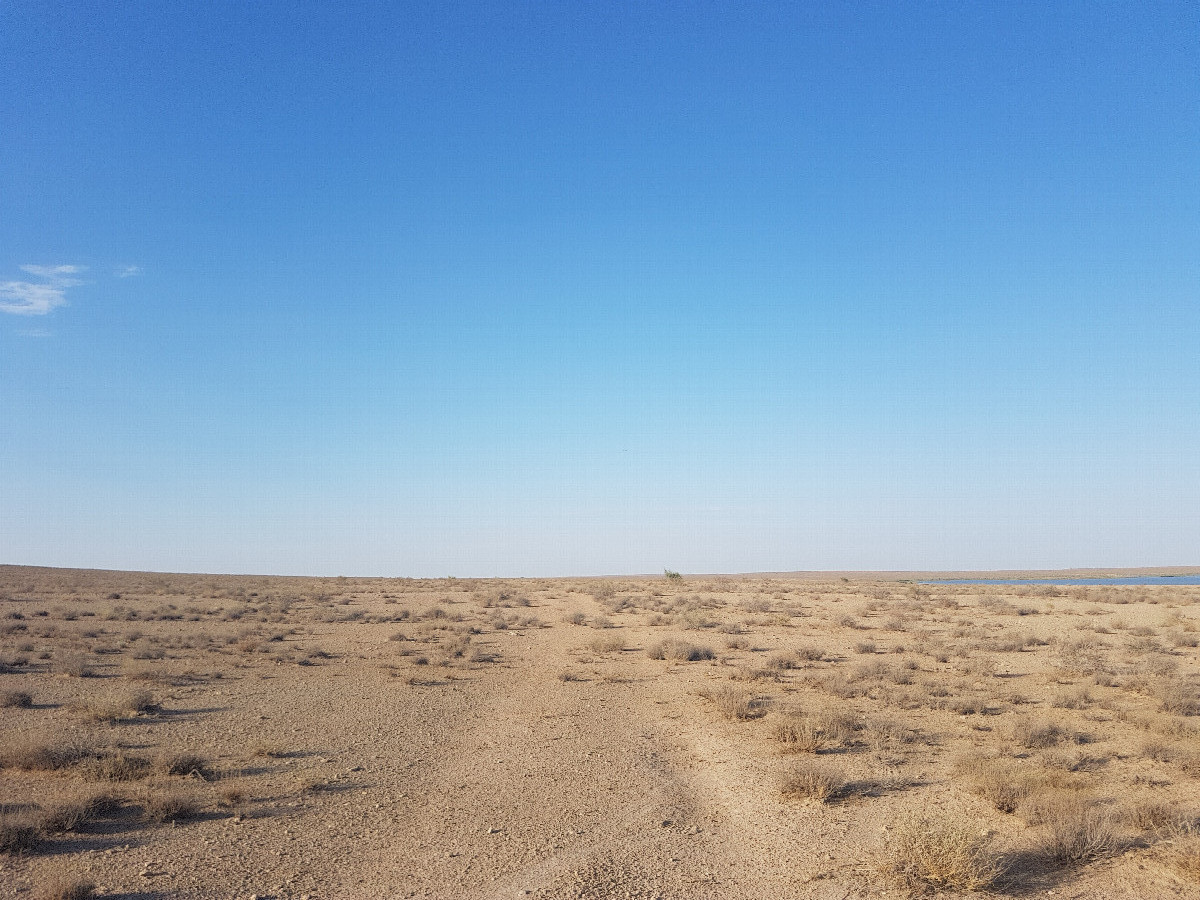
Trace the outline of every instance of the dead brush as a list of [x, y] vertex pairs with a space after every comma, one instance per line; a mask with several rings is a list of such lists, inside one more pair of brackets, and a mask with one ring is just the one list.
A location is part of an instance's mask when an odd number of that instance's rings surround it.
[[96, 885], [91, 880], [68, 877], [63, 877], [54, 879], [39, 889], [35, 895], [35, 900], [90, 900], [96, 896]]
[[0, 693], [0, 708], [30, 708], [33, 702], [33, 698], [31, 692], [20, 690], [10, 690]]
[[146, 790], [138, 799], [142, 810], [142, 817], [145, 821], [153, 823], [165, 823], [186, 820], [197, 816], [201, 808], [200, 804], [195, 797], [189, 794], [171, 789]]
[[847, 780], [838, 768], [812, 763], [801, 763], [794, 766], [784, 775], [780, 787], [781, 793], [786, 797], [811, 799], [826, 803], [840, 796], [847, 786]]
[[805, 752], [818, 753], [822, 751], [852, 746], [855, 742], [859, 723], [851, 715], [831, 710], [821, 710], [812, 714], [792, 710], [786, 712], [773, 726], [773, 736], [782, 746], [784, 752]]
[[112, 724], [128, 718], [132, 718], [158, 710], [158, 705], [150, 692], [140, 691], [122, 697], [82, 701], [71, 705], [71, 709], [85, 721], [93, 724], [104, 723]]
[[106, 790], [97, 792], [86, 793], [72, 798], [58, 800], [43, 810], [39, 822], [40, 830], [46, 834], [74, 832], [84, 827], [95, 819], [112, 814], [121, 807], [121, 798], [112, 792]]
[[133, 781], [143, 779], [151, 773], [152, 765], [148, 759], [125, 751], [119, 748], [114, 749], [108, 748], [83, 759], [76, 765], [75, 770], [84, 777], [92, 780], [113, 781]]
[[0, 853], [15, 854], [27, 852], [37, 848], [42, 838], [42, 830], [29, 816], [0, 813]]
[[1022, 815], [1032, 824], [1040, 824], [1046, 829], [1038, 849], [1044, 857], [1064, 865], [1082, 864], [1112, 855], [1121, 849], [1123, 845], [1110, 814], [1083, 796], [1062, 793], [1056, 793], [1026, 801], [1021, 808]]
[[61, 737], [42, 742], [30, 741], [16, 744], [0, 751], [0, 767], [16, 769], [24, 771], [53, 771], [69, 768], [97, 753], [92, 746], [68, 737]]
[[734, 685], [722, 685], [702, 690], [701, 695], [713, 703], [722, 717], [730, 720], [743, 721], [760, 717], [765, 713], [766, 701], [754, 692]]
[[969, 791], [986, 800], [997, 810], [1009, 814], [1016, 812], [1023, 802], [1044, 783], [1035, 773], [1019, 770], [1014, 763], [976, 755], [957, 758], [954, 766], [956, 775], [964, 780]]
[[1170, 857], [1171, 867], [1184, 879], [1200, 883], [1200, 817], [1192, 816], [1179, 816], [1170, 828], [1168, 834], [1175, 847]]
[[595, 637], [589, 641], [587, 645], [594, 653], [601, 654], [625, 651], [626, 645], [625, 638], [620, 635], [613, 634], [611, 635], [602, 635]]
[[181, 776], [198, 778], [204, 781], [211, 781], [217, 776], [210, 761], [204, 756], [189, 752], [183, 752], [159, 757], [156, 767], [160, 774], [171, 776]]
[[1018, 719], [1011, 725], [1011, 738], [1018, 745], [1027, 749], [1044, 749], [1064, 743], [1085, 743], [1087, 739], [1086, 735], [1049, 721], [1035, 721], [1028, 719]]
[[1000, 861], [989, 848], [987, 836], [981, 832], [976, 822], [965, 819], [949, 819], [911, 814], [898, 822], [889, 835], [884, 848], [880, 871], [911, 894], [921, 894], [930, 890], [962, 892], [985, 890], [995, 883], [1004, 872]]
[[715, 659], [715, 654], [711, 648], [694, 644], [680, 639], [668, 639], [648, 646], [646, 652], [649, 658], [654, 659], [683, 662]]

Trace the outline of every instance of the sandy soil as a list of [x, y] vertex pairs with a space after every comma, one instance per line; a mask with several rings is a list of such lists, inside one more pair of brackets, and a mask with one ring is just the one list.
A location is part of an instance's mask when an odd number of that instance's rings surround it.
[[[0, 831], [13, 844], [0, 857], [0, 897], [66, 896], [66, 881], [92, 882], [98, 895], [131, 897], [488, 898], [806, 898], [838, 900], [928, 892], [971, 893], [954, 872], [981, 866], [992, 892], [1010, 896], [1140, 898], [1200, 896], [1200, 587], [927, 587], [869, 576], [780, 576], [508, 581], [266, 578], [87, 572], [0, 566]], [[954, 835], [966, 861], [939, 882], [912, 835]], [[72, 803], [84, 811], [67, 823], [49, 814]]]

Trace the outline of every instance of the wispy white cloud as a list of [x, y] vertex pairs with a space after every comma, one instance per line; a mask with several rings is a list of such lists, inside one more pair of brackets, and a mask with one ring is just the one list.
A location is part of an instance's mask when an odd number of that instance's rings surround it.
[[41, 279], [41, 282], [19, 281], [0, 282], [0, 312], [26, 316], [45, 315], [67, 302], [65, 296], [67, 289], [84, 283], [76, 276], [84, 271], [84, 267], [71, 265], [46, 266], [26, 265], [20, 267], [23, 272]]
[[137, 265], [127, 265], [118, 269], [116, 273], [117, 277], [122, 278], [126, 278], [136, 276], [142, 273], [141, 267]]

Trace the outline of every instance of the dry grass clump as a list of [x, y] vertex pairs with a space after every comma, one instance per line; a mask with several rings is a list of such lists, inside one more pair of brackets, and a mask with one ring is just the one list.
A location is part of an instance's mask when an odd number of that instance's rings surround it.
[[66, 738], [41, 742], [27, 742], [14, 745], [0, 751], [0, 768], [10, 768], [26, 771], [52, 771], [68, 768], [93, 755], [96, 751], [88, 745]]
[[880, 867], [883, 874], [895, 880], [911, 893], [923, 893], [931, 890], [960, 892], [983, 890], [992, 885], [1002, 873], [1002, 867], [997, 857], [989, 850], [986, 834], [981, 832], [976, 823], [965, 820], [948, 820], [911, 814], [892, 829], [884, 849], [884, 857]]
[[196, 799], [188, 794], [168, 789], [157, 791], [148, 791], [141, 796], [142, 817], [148, 822], [161, 823], [179, 821], [195, 817], [200, 812], [200, 805]]
[[96, 676], [95, 668], [83, 654], [73, 653], [63, 656], [55, 661], [54, 669], [58, 674], [70, 677], [89, 678]]
[[143, 757], [128, 753], [121, 748], [104, 750], [83, 759], [77, 764], [76, 769], [83, 777], [93, 780], [112, 781], [132, 781], [144, 778], [153, 770], [151, 762]]
[[1179, 817], [1169, 833], [1176, 847], [1170, 858], [1171, 867], [1182, 877], [1191, 881], [1200, 882], [1200, 819], [1193, 817]]
[[42, 812], [39, 821], [39, 827], [44, 834], [53, 834], [76, 831], [98, 817], [109, 815], [118, 809], [121, 803], [120, 798], [109, 791], [100, 791], [54, 802]]
[[1160, 685], [1157, 692], [1159, 697], [1162, 711], [1177, 715], [1191, 716], [1200, 715], [1200, 695], [1194, 687], [1181, 681], [1171, 680]]
[[673, 661], [691, 661], [710, 660], [715, 658], [714, 651], [709, 647], [697, 645], [678, 639], [668, 639], [648, 646], [646, 651], [648, 658]]
[[41, 829], [26, 817], [19, 817], [0, 814], [0, 853], [20, 853], [29, 851], [37, 847], [41, 839]]
[[773, 725], [773, 736], [782, 746], [783, 752], [818, 752], [839, 747], [848, 746], [854, 742], [858, 723], [850, 715], [829, 710], [824, 710], [812, 715], [794, 711], [787, 713]]
[[158, 708], [157, 704], [150, 692], [140, 691], [124, 697], [112, 699], [95, 699], [72, 704], [72, 710], [81, 716], [86, 722], [97, 723], [105, 722], [111, 723], [149, 713]]
[[1046, 749], [1066, 742], [1081, 743], [1086, 742], [1086, 736], [1076, 731], [1071, 730], [1052, 722], [1036, 722], [1026, 719], [1020, 719], [1012, 724], [1012, 739], [1019, 745], [1028, 749]]
[[89, 900], [96, 896], [96, 885], [88, 879], [64, 878], [59, 878], [47, 884], [35, 894], [37, 900]]
[[1013, 763], [979, 755], [963, 756], [955, 761], [955, 773], [965, 780], [968, 790], [988, 801], [999, 811], [1010, 814], [1016, 812], [1031, 794], [1045, 786], [1045, 778], [1038, 773], [1022, 771]]
[[619, 635], [604, 635], [593, 638], [587, 645], [593, 652], [602, 654], [606, 653], [623, 651], [626, 646], [625, 639]]
[[702, 695], [714, 703], [721, 715], [726, 719], [743, 721], [760, 717], [765, 711], [765, 701], [752, 691], [731, 685], [721, 685], [717, 687], [702, 691]]
[[1061, 864], [1081, 864], [1111, 855], [1123, 847], [1112, 815], [1089, 798], [1076, 793], [1052, 791], [1028, 798], [1021, 806], [1021, 814], [1030, 825], [1042, 825], [1045, 830], [1039, 849], [1045, 857]]
[[830, 766], [811, 763], [801, 763], [792, 767], [784, 777], [781, 786], [781, 792], [784, 796], [818, 800], [823, 803], [839, 797], [846, 787], [848, 781], [838, 770]]
[[209, 760], [205, 757], [195, 753], [183, 752], [162, 757], [158, 762], [158, 769], [163, 775], [180, 776], [192, 776], [207, 781], [215, 777], [215, 773]]
[[0, 693], [0, 708], [28, 708], [32, 706], [33, 699], [30, 692], [19, 690], [10, 690]]

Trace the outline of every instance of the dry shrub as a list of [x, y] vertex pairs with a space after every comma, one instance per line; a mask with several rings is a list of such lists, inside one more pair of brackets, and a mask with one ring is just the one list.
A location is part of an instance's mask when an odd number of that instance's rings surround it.
[[814, 799], [824, 803], [836, 798], [845, 790], [847, 781], [840, 771], [828, 766], [811, 763], [801, 763], [792, 767], [784, 777], [781, 786], [781, 792], [784, 796]]
[[885, 847], [881, 871], [913, 893], [922, 893], [931, 889], [941, 891], [973, 891], [985, 889], [996, 881], [1002, 870], [998, 860], [988, 847], [986, 835], [980, 832], [977, 823], [966, 820], [948, 820], [911, 814], [899, 822], [892, 831]]
[[1173, 869], [1181, 876], [1191, 881], [1200, 882], [1200, 819], [1193, 817], [1180, 817], [1169, 832], [1176, 846], [1170, 861]]
[[20, 690], [11, 690], [0, 693], [0, 707], [5, 708], [28, 708], [32, 706], [33, 697], [29, 692]]
[[838, 747], [848, 746], [854, 743], [858, 724], [854, 718], [848, 714], [831, 710], [823, 710], [810, 715], [794, 711], [786, 714], [774, 725], [773, 732], [775, 739], [781, 743], [785, 752], [817, 752]]
[[825, 747], [825, 738], [812, 717], [787, 716], [774, 723], [773, 736], [782, 745], [785, 752], [817, 752]]
[[799, 668], [801, 663], [799, 656], [795, 652], [789, 651], [779, 651], [768, 656], [765, 662], [765, 668], [776, 671], [784, 671]]
[[825, 654], [822, 649], [809, 645], [802, 645], [796, 648], [795, 653], [800, 659], [806, 662], [818, 662], [824, 659]]
[[1150, 800], [1137, 801], [1126, 809], [1123, 818], [1132, 827], [1142, 831], [1160, 832], [1169, 828], [1179, 820], [1179, 814], [1177, 809], [1172, 803]]
[[94, 883], [89, 880], [73, 878], [59, 878], [49, 883], [37, 892], [36, 896], [37, 900], [90, 900], [97, 895]]
[[703, 691], [702, 695], [714, 703], [722, 716], [727, 719], [743, 721], [761, 716], [765, 703], [754, 692], [731, 685], [723, 685]]
[[1086, 739], [1084, 735], [1051, 722], [1035, 722], [1024, 718], [1013, 723], [1012, 739], [1021, 746], [1028, 749], [1043, 749], [1056, 746], [1065, 742], [1083, 743]]
[[96, 673], [93, 666], [83, 654], [73, 653], [64, 656], [57, 660], [54, 667], [55, 671], [59, 674], [71, 677], [87, 678], [94, 677]]
[[97, 753], [81, 760], [77, 765], [77, 771], [85, 777], [93, 780], [114, 781], [129, 781], [138, 780], [149, 775], [152, 767], [148, 759], [127, 752], [121, 749], [109, 749]]
[[40, 819], [41, 830], [47, 834], [53, 834], [74, 831], [86, 825], [95, 818], [111, 814], [120, 807], [120, 798], [108, 791], [100, 791], [69, 799], [59, 800], [44, 810]]
[[195, 753], [185, 752], [161, 757], [157, 767], [161, 774], [177, 776], [194, 776], [206, 781], [211, 780], [214, 776], [214, 771], [210, 762], [207, 758]]
[[0, 767], [17, 769], [25, 771], [52, 771], [72, 767], [95, 753], [91, 747], [68, 738], [64, 738], [43, 742], [30, 742], [18, 744], [0, 752]]
[[36, 848], [41, 839], [41, 832], [38, 826], [26, 817], [12, 816], [0, 814], [0, 853], [20, 853], [29, 851]]
[[86, 721], [94, 723], [106, 722], [113, 723], [125, 718], [135, 717], [156, 710], [158, 706], [153, 696], [147, 691], [138, 691], [123, 697], [104, 700], [94, 700], [72, 704], [72, 710], [81, 715]]
[[589, 643], [588, 646], [593, 652], [602, 654], [606, 653], [623, 651], [626, 646], [624, 638], [619, 635], [606, 635], [594, 637]]
[[865, 640], [855, 643], [854, 647], [854, 651], [859, 654], [864, 655], [875, 654], [877, 651], [877, 646], [874, 641]]
[[1168, 681], [1158, 686], [1157, 692], [1161, 703], [1162, 712], [1188, 716], [1200, 715], [1200, 696], [1192, 686], [1179, 681]]
[[646, 652], [650, 658], [674, 661], [688, 661], [711, 660], [715, 655], [711, 648], [692, 644], [689, 642], [677, 639], [668, 639], [648, 647]]
[[198, 814], [200, 805], [195, 798], [187, 794], [171, 790], [161, 790], [157, 791], [148, 791], [141, 797], [141, 802], [143, 818], [148, 822], [161, 823], [178, 821], [192, 818]]
[[1111, 816], [1087, 798], [1078, 795], [1055, 792], [1028, 799], [1021, 807], [1021, 814], [1031, 824], [1042, 824], [1045, 829], [1041, 844], [1041, 852], [1048, 858], [1062, 864], [1079, 864], [1089, 862], [1112, 854], [1120, 848], [1121, 842]]
[[1019, 771], [1014, 765], [1002, 761], [981, 756], [966, 756], [955, 761], [955, 773], [965, 779], [967, 788], [973, 793], [985, 799], [1001, 812], [1014, 813], [1033, 792], [1043, 785], [1043, 781], [1032, 773]]

